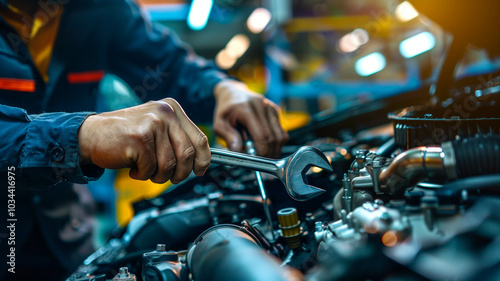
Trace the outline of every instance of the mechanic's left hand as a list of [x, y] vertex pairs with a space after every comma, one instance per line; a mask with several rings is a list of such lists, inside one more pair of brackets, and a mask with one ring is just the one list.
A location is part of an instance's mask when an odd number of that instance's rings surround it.
[[236, 151], [242, 151], [243, 147], [241, 132], [234, 128], [239, 124], [243, 125], [248, 131], [256, 146], [257, 151], [259, 155], [269, 157], [276, 158], [280, 156], [281, 149], [288, 139], [288, 135], [281, 126], [279, 120], [280, 109], [277, 105], [260, 95], [249, 90], [246, 85], [240, 82], [232, 80], [225, 80], [218, 83], [214, 89], [214, 95], [216, 99], [216, 108], [215, 108], [213, 129], [216, 134], [224, 139], [231, 150]]

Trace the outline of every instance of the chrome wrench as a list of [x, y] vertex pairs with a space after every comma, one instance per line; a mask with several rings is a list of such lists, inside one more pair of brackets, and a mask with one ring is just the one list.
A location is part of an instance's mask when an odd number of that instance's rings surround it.
[[305, 146], [298, 149], [295, 153], [288, 157], [281, 159], [272, 159], [245, 154], [221, 149], [211, 148], [211, 162], [218, 164], [238, 167], [255, 171], [267, 173], [277, 177], [282, 181], [288, 194], [294, 199], [298, 201], [305, 201], [322, 194], [326, 190], [307, 184], [306, 172], [312, 167], [318, 167], [332, 172], [331, 164], [326, 157], [319, 149], [309, 146]]

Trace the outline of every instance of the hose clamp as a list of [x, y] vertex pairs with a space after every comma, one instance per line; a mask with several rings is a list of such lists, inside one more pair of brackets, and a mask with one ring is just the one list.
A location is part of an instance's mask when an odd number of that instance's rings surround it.
[[442, 144], [442, 149], [443, 153], [442, 158], [444, 168], [448, 179], [450, 180], [454, 180], [458, 178], [457, 172], [456, 169], [456, 160], [453, 147], [452, 142], [445, 142], [443, 143]]

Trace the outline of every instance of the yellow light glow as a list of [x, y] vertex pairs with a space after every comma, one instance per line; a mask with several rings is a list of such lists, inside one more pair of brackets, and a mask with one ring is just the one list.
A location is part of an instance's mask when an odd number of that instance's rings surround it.
[[404, 1], [397, 6], [395, 11], [396, 15], [396, 16], [400, 21], [405, 22], [409, 21], [415, 18], [419, 15], [418, 11], [414, 8], [412, 4], [407, 1]]
[[397, 235], [392, 231], [389, 231], [385, 233], [384, 234], [382, 237], [382, 242], [385, 246], [390, 247], [392, 247], [396, 245], [398, 241]]
[[229, 69], [236, 63], [237, 59], [238, 58], [232, 57], [234, 56], [229, 55], [226, 49], [222, 49], [217, 55], [216, 54], [215, 61], [218, 67], [219, 67], [222, 69]]
[[263, 8], [257, 8], [252, 12], [247, 21], [247, 26], [249, 30], [253, 33], [257, 34], [263, 31], [270, 21], [272, 16], [271, 15], [271, 14], [267, 9]]
[[318, 173], [322, 171], [324, 169], [317, 167], [312, 167], [312, 172], [314, 173]]
[[340, 151], [340, 154], [344, 156], [347, 154], [347, 150], [344, 148], [343, 147]]
[[233, 57], [234, 58], [238, 59], [240, 57], [246, 52], [250, 45], [250, 40], [247, 35], [241, 34], [237, 34], [228, 42], [225, 48], [226, 50], [228, 55]]

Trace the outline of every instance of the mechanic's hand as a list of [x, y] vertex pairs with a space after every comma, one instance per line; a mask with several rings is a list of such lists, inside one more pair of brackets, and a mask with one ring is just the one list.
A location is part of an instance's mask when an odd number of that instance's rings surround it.
[[225, 140], [231, 150], [237, 151], [241, 151], [243, 147], [243, 143], [241, 133], [234, 128], [239, 124], [244, 126], [250, 134], [256, 146], [257, 151], [259, 155], [276, 158], [280, 156], [281, 149], [288, 139], [288, 134], [284, 131], [279, 122], [279, 107], [259, 94], [253, 92], [247, 88], [245, 84], [232, 80], [224, 80], [217, 84], [214, 90], [214, 95], [216, 99], [216, 106], [214, 116], [214, 122], [213, 126], [214, 132]]
[[100, 167], [113, 169], [130, 168], [130, 177], [135, 179], [144, 180], [150, 179], [156, 183], [163, 183], [170, 179], [172, 183], [178, 183], [187, 178], [192, 170], [198, 176], [203, 175], [210, 163], [210, 152], [207, 138], [202, 132], [186, 115], [178, 103], [172, 99], [164, 99], [159, 101], [149, 102], [145, 104], [121, 110], [89, 116], [83, 123], [78, 132], [79, 150], [82, 163], [92, 163]]

